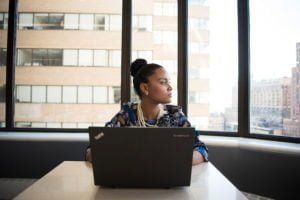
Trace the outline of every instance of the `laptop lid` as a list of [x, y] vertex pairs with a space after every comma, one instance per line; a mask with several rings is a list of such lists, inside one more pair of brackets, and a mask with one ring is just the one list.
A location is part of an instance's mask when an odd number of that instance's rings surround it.
[[140, 187], [165, 188], [179, 186], [190, 186], [191, 174], [194, 137], [194, 128], [144, 128], [128, 127], [124, 128], [98, 127], [89, 127], [89, 136], [91, 148], [94, 179], [95, 185], [115, 187]]

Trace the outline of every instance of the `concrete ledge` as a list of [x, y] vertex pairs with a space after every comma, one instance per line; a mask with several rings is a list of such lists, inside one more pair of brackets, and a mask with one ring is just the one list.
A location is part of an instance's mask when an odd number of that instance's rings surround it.
[[[209, 136], [203, 135], [199, 138], [208, 146], [231, 147], [250, 150], [255, 151], [260, 151], [274, 153], [278, 153], [296, 155], [300, 155], [300, 144], [273, 141], [257, 139], [247, 138], [216, 136]], [[79, 133], [53, 133], [31, 132], [0, 132], [0, 141], [33, 141], [40, 142], [45, 141], [50, 142], [48, 141], [63, 142], [88, 142], [89, 138], [87, 132]]]

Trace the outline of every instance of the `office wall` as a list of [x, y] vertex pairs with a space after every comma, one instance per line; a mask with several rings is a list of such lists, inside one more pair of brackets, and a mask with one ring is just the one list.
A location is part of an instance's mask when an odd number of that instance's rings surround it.
[[[220, 146], [208, 145], [209, 148], [210, 160], [236, 187], [243, 191], [253, 193], [278, 199], [300, 199], [299, 185], [300, 175], [300, 155], [281, 154], [256, 150], [249, 150], [236, 147]], [[79, 141], [70, 141], [66, 142], [58, 141], [4, 141], [0, 141], [0, 177], [13, 178], [40, 178], [61, 162], [65, 160], [84, 160], [84, 151], [89, 142]]]

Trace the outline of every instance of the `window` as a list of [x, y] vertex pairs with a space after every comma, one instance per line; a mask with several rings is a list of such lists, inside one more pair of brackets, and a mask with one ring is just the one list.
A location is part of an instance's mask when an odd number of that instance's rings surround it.
[[31, 87], [29, 86], [21, 86], [21, 85], [16, 87], [16, 102], [19, 103], [26, 103], [31, 102]]
[[17, 64], [19, 66], [31, 66], [32, 64], [32, 49], [18, 49], [18, 53]]
[[46, 86], [32, 86], [32, 102], [35, 103], [45, 103], [46, 101]]
[[20, 13], [19, 16], [19, 23], [18, 25], [19, 29], [33, 29], [33, 14], [31, 13]]
[[62, 101], [62, 99], [61, 94], [62, 96], [61, 86], [48, 86], [47, 89], [47, 102], [50, 103], [61, 103]]
[[64, 18], [63, 14], [58, 14], [60, 13], [54, 14], [50, 13], [49, 16], [49, 24], [48, 29], [53, 29], [57, 30], [59, 29], [63, 29]]
[[226, 128], [233, 124], [237, 124], [237, 74], [238, 67], [237, 44], [237, 0], [224, 1], [218, 0], [210, 1], [209, 7], [204, 3], [207, 1], [199, 1], [189, 0], [188, 5], [190, 10], [201, 10], [201, 13], [190, 12], [188, 18], [189, 22], [188, 37], [189, 35], [188, 48], [188, 76], [189, 80], [188, 85], [188, 92], [189, 96], [188, 103], [188, 115], [192, 124], [196, 127], [202, 130], [219, 131], [228, 131], [232, 132], [236, 130]]
[[0, 66], [6, 66], [7, 49], [6, 51], [6, 49], [0, 48]]
[[51, 66], [62, 66], [63, 62], [63, 53], [62, 49], [48, 49], [48, 65]]
[[109, 66], [114, 67], [120, 67], [121, 65], [121, 51], [119, 50], [112, 50], [108, 53], [110, 53]]
[[65, 14], [64, 25], [64, 29], [68, 29], [75, 30], [79, 28], [79, 14]]
[[[300, 71], [299, 58], [300, 30], [298, 27], [300, 20], [298, 11], [300, 8], [298, 2], [291, 0], [283, 1], [275, 1], [267, 0], [265, 1], [250, 1], [250, 43], [251, 48], [250, 54], [251, 62], [250, 71], [251, 75], [250, 106], [250, 130], [252, 134], [272, 135], [294, 137], [300, 137], [300, 103], [299, 99], [300, 95], [299, 84]], [[267, 5], [268, 9], [261, 10]], [[276, 48], [273, 47], [276, 42]]]
[[96, 86], [94, 87], [93, 88], [93, 102], [96, 103], [107, 103], [108, 101], [108, 91], [107, 87], [101, 86]]
[[122, 21], [122, 19], [120, 15], [112, 15], [111, 14], [109, 23], [110, 27], [110, 31], [121, 31]]
[[48, 58], [47, 49], [33, 49], [32, 60], [32, 65], [35, 66], [47, 66], [48, 64]]
[[34, 16], [34, 29], [39, 30], [43, 29], [47, 29], [48, 27], [48, 20], [49, 22], [48, 14], [46, 13], [35, 13]]
[[8, 25], [8, 13], [0, 13], [0, 30], [3, 29], [1, 30], [6, 29], [7, 31]]
[[133, 23], [132, 21], [133, 26], [133, 30], [140, 31], [152, 31], [152, 16], [133, 16]]
[[79, 50], [79, 66], [92, 66], [93, 64], [93, 51], [91, 50]]
[[92, 103], [93, 98], [92, 97], [93, 92], [92, 91], [92, 87], [88, 86], [79, 86], [78, 89], [78, 103]]
[[79, 23], [80, 21], [79, 29], [82, 30], [93, 30], [94, 20], [94, 18], [92, 14], [80, 14], [80, 16]]
[[77, 87], [75, 86], [63, 86], [63, 103], [77, 103]]
[[107, 67], [108, 65], [108, 51], [106, 50], [94, 50], [94, 66], [98, 66]]
[[66, 66], [76, 66], [78, 62], [78, 51], [76, 50], [64, 50], [63, 53], [63, 65]]
[[109, 27], [108, 24], [109, 26], [109, 16], [107, 15], [102, 15], [96, 14], [95, 17], [95, 30], [98, 30], [107, 31]]

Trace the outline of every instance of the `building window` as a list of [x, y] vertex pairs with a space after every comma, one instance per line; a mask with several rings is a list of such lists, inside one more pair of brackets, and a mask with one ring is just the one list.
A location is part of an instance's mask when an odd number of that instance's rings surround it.
[[109, 66], [114, 67], [120, 67], [121, 65], [121, 51], [119, 50], [113, 50], [109, 51]]
[[18, 49], [17, 61], [17, 65], [20, 66], [31, 66], [32, 64], [32, 49]]
[[7, 29], [8, 27], [8, 13], [0, 13], [0, 30], [3, 29]]
[[169, 2], [155, 2], [154, 5], [154, 15], [159, 16], [177, 16], [177, 4], [172, 2], [168, 3]]
[[121, 31], [122, 21], [122, 19], [120, 15], [110, 15], [110, 19], [109, 24], [110, 29], [108, 30], [113, 31]]
[[0, 66], [6, 66], [7, 53], [7, 49], [0, 48]]
[[63, 50], [63, 65], [66, 66], [77, 66], [78, 60], [78, 51], [76, 50]]
[[34, 66], [48, 66], [48, 58], [47, 49], [33, 49], [32, 64]]
[[17, 96], [16, 101], [18, 103], [27, 103], [31, 102], [31, 87], [29, 86], [17, 86], [16, 88], [16, 92]]
[[35, 13], [34, 16], [34, 29], [39, 30], [47, 29], [48, 27], [48, 23], [49, 19], [48, 18], [48, 14], [46, 13]]
[[35, 103], [45, 103], [46, 101], [46, 86], [32, 86], [32, 102]]
[[56, 30], [63, 29], [64, 19], [64, 15], [62, 14], [58, 14], [60, 13], [52, 14], [53, 13], [49, 14], [49, 22], [48, 29], [54, 29]]
[[91, 50], [79, 50], [79, 66], [92, 66], [93, 64], [93, 51]]
[[61, 86], [47, 86], [47, 102], [50, 103], [61, 103], [62, 101], [62, 93]]
[[79, 23], [80, 21], [79, 29], [82, 30], [93, 30], [94, 22], [94, 16], [91, 14], [80, 14], [80, 16]]
[[51, 66], [62, 66], [63, 62], [63, 50], [61, 49], [48, 49], [48, 65]]
[[75, 30], [79, 29], [79, 15], [77, 14], [65, 14], [64, 25], [64, 29], [68, 29]]
[[107, 103], [108, 101], [108, 91], [107, 87], [101, 86], [97, 86], [93, 87], [93, 103]]
[[100, 66], [105, 67], [103, 66], [108, 66], [108, 51], [106, 50], [94, 50], [94, 66]]
[[63, 86], [63, 103], [77, 103], [77, 87], [75, 86]]
[[78, 89], [78, 103], [92, 103], [93, 98], [92, 95], [93, 97], [92, 87], [90, 86], [79, 86]]
[[107, 15], [102, 15], [96, 14], [95, 17], [95, 30], [107, 31], [109, 28], [109, 16]]
[[133, 16], [133, 20], [132, 24], [133, 24], [132, 26], [134, 31], [142, 31], [140, 32], [148, 31], [152, 31], [152, 16]]

